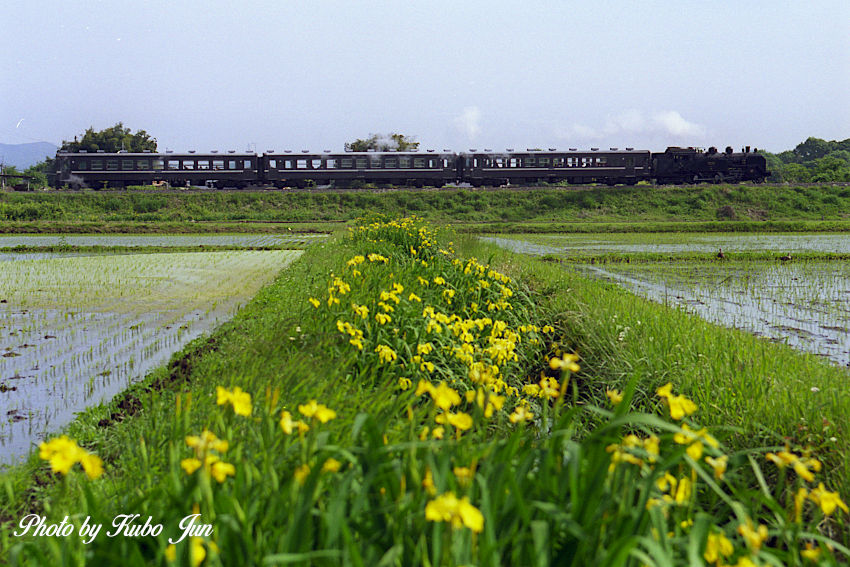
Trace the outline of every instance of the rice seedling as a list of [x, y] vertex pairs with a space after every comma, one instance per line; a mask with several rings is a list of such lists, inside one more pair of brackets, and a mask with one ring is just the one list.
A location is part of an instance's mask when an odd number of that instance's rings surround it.
[[18, 356], [0, 358], [0, 383], [6, 383], [10, 376], [21, 376], [19, 389], [0, 394], [0, 409], [26, 408], [33, 416], [11, 424], [2, 434], [1, 462], [10, 462], [26, 454], [36, 439], [66, 425], [81, 409], [108, 400], [154, 368], [164, 363], [175, 350], [233, 315], [239, 302], [252, 295], [300, 253], [293, 251], [221, 252], [23, 259], [5, 263], [0, 276], [0, 294], [7, 302], [0, 305], [0, 353], [5, 347]]

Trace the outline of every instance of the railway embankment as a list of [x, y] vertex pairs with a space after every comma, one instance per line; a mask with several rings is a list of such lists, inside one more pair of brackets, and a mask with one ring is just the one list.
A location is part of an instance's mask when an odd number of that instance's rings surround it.
[[378, 213], [393, 216], [415, 214], [435, 222], [468, 225], [488, 224], [494, 227], [519, 224], [534, 227], [553, 227], [561, 231], [601, 225], [612, 230], [623, 223], [651, 224], [660, 229], [674, 228], [682, 223], [703, 223], [699, 228], [723, 225], [722, 230], [753, 230], [788, 223], [807, 223], [794, 226], [817, 227], [818, 222], [832, 223], [830, 230], [843, 225], [850, 207], [850, 187], [840, 184], [793, 186], [739, 185], [640, 186], [594, 186], [577, 188], [553, 187], [524, 190], [479, 190], [450, 188], [422, 191], [237, 191], [167, 192], [143, 191], [10, 193], [0, 194], [1, 231], [18, 231], [24, 226], [33, 231], [63, 230], [71, 223], [85, 223], [92, 231], [107, 231], [117, 226], [126, 231], [145, 230], [146, 223], [168, 223], [176, 231], [226, 230], [225, 225], [238, 232], [245, 223], [300, 223], [315, 226], [344, 222]]
[[[314, 245], [214, 334], [187, 347], [169, 363], [107, 405], [87, 411], [65, 431], [71, 439], [102, 460], [103, 470], [90, 475], [78, 467], [56, 473], [50, 450], [0, 477], [0, 547], [35, 565], [68, 558], [91, 564], [120, 555], [128, 565], [196, 559], [201, 553], [225, 564], [253, 562], [337, 563], [350, 556], [374, 565], [389, 553], [403, 564], [532, 563], [545, 555], [549, 563], [617, 561], [614, 554], [678, 564], [701, 555], [802, 565], [801, 550], [846, 558], [847, 515], [836, 499], [849, 494], [846, 371], [809, 356], [638, 298], [613, 285], [588, 279], [546, 262], [404, 221], [371, 225], [350, 238]], [[160, 535], [143, 537], [60, 538], [44, 549], [38, 539], [12, 536], [13, 523], [26, 514], [112, 525], [113, 517], [132, 512], [166, 527]], [[212, 528], [211, 537], [170, 545], [180, 535], [179, 520], [193, 513]]]

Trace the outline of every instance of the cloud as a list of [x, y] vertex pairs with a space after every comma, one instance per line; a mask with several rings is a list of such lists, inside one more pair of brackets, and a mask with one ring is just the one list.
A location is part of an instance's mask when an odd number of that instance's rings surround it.
[[672, 135], [680, 137], [701, 137], [705, 136], [705, 128], [698, 124], [690, 122], [684, 119], [679, 112], [671, 110], [657, 113], [653, 115], [653, 123], [663, 130]]
[[464, 108], [462, 113], [453, 120], [456, 128], [471, 140], [477, 137], [481, 130], [481, 110], [476, 106], [470, 106]]
[[640, 111], [631, 109], [616, 115], [607, 117], [604, 125], [600, 128], [596, 128], [582, 124], [574, 124], [567, 128], [558, 129], [555, 134], [562, 139], [597, 140], [609, 139], [624, 134], [661, 134], [681, 138], [703, 138], [706, 134], [705, 126], [686, 120], [678, 111], [672, 110], [658, 111], [647, 117]]

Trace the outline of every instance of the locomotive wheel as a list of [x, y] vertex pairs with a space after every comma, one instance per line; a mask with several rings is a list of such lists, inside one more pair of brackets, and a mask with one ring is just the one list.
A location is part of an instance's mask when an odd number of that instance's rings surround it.
[[722, 173], [717, 173], [714, 177], [714, 183], [719, 184], [723, 183], [724, 179], [724, 177]]

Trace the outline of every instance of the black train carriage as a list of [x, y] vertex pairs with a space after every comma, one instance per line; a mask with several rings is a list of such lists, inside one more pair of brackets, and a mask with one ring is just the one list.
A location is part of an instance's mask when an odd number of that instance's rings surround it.
[[756, 151], [751, 152], [749, 147], [744, 147], [740, 153], [733, 152], [732, 147], [727, 147], [725, 153], [720, 153], [713, 147], [704, 152], [696, 148], [668, 147], [665, 152], [652, 154], [652, 171], [657, 183], [670, 183], [674, 184], [689, 183], [712, 182], [716, 183], [750, 181], [761, 183], [771, 174], [767, 169], [765, 156]]
[[426, 186], [439, 187], [456, 182], [458, 178], [457, 156], [452, 153], [423, 152], [357, 152], [335, 153], [267, 153], [262, 156], [262, 179], [264, 183], [278, 187], [305, 187], [310, 184], [321, 185], [334, 184], [337, 188], [359, 183], [386, 184], [401, 186]]
[[574, 184], [594, 183], [621, 184], [632, 184], [651, 178], [651, 155], [649, 151], [613, 148], [607, 152], [594, 149], [587, 151], [571, 150], [567, 152], [554, 150], [517, 152], [509, 150], [505, 153], [498, 153], [487, 150], [480, 152], [473, 150], [459, 155], [460, 179], [475, 186], [511, 184], [531, 184], [543, 182], [551, 183], [565, 181]]
[[126, 187], [132, 185], [148, 185], [165, 182], [174, 187], [197, 186], [242, 188], [258, 183], [257, 171], [258, 157], [255, 153], [222, 153], [198, 154], [193, 152], [185, 153], [125, 153], [83, 152], [77, 153], [57, 152], [57, 181], [59, 186], [66, 185], [74, 188], [85, 187], [100, 189], [110, 187]]

